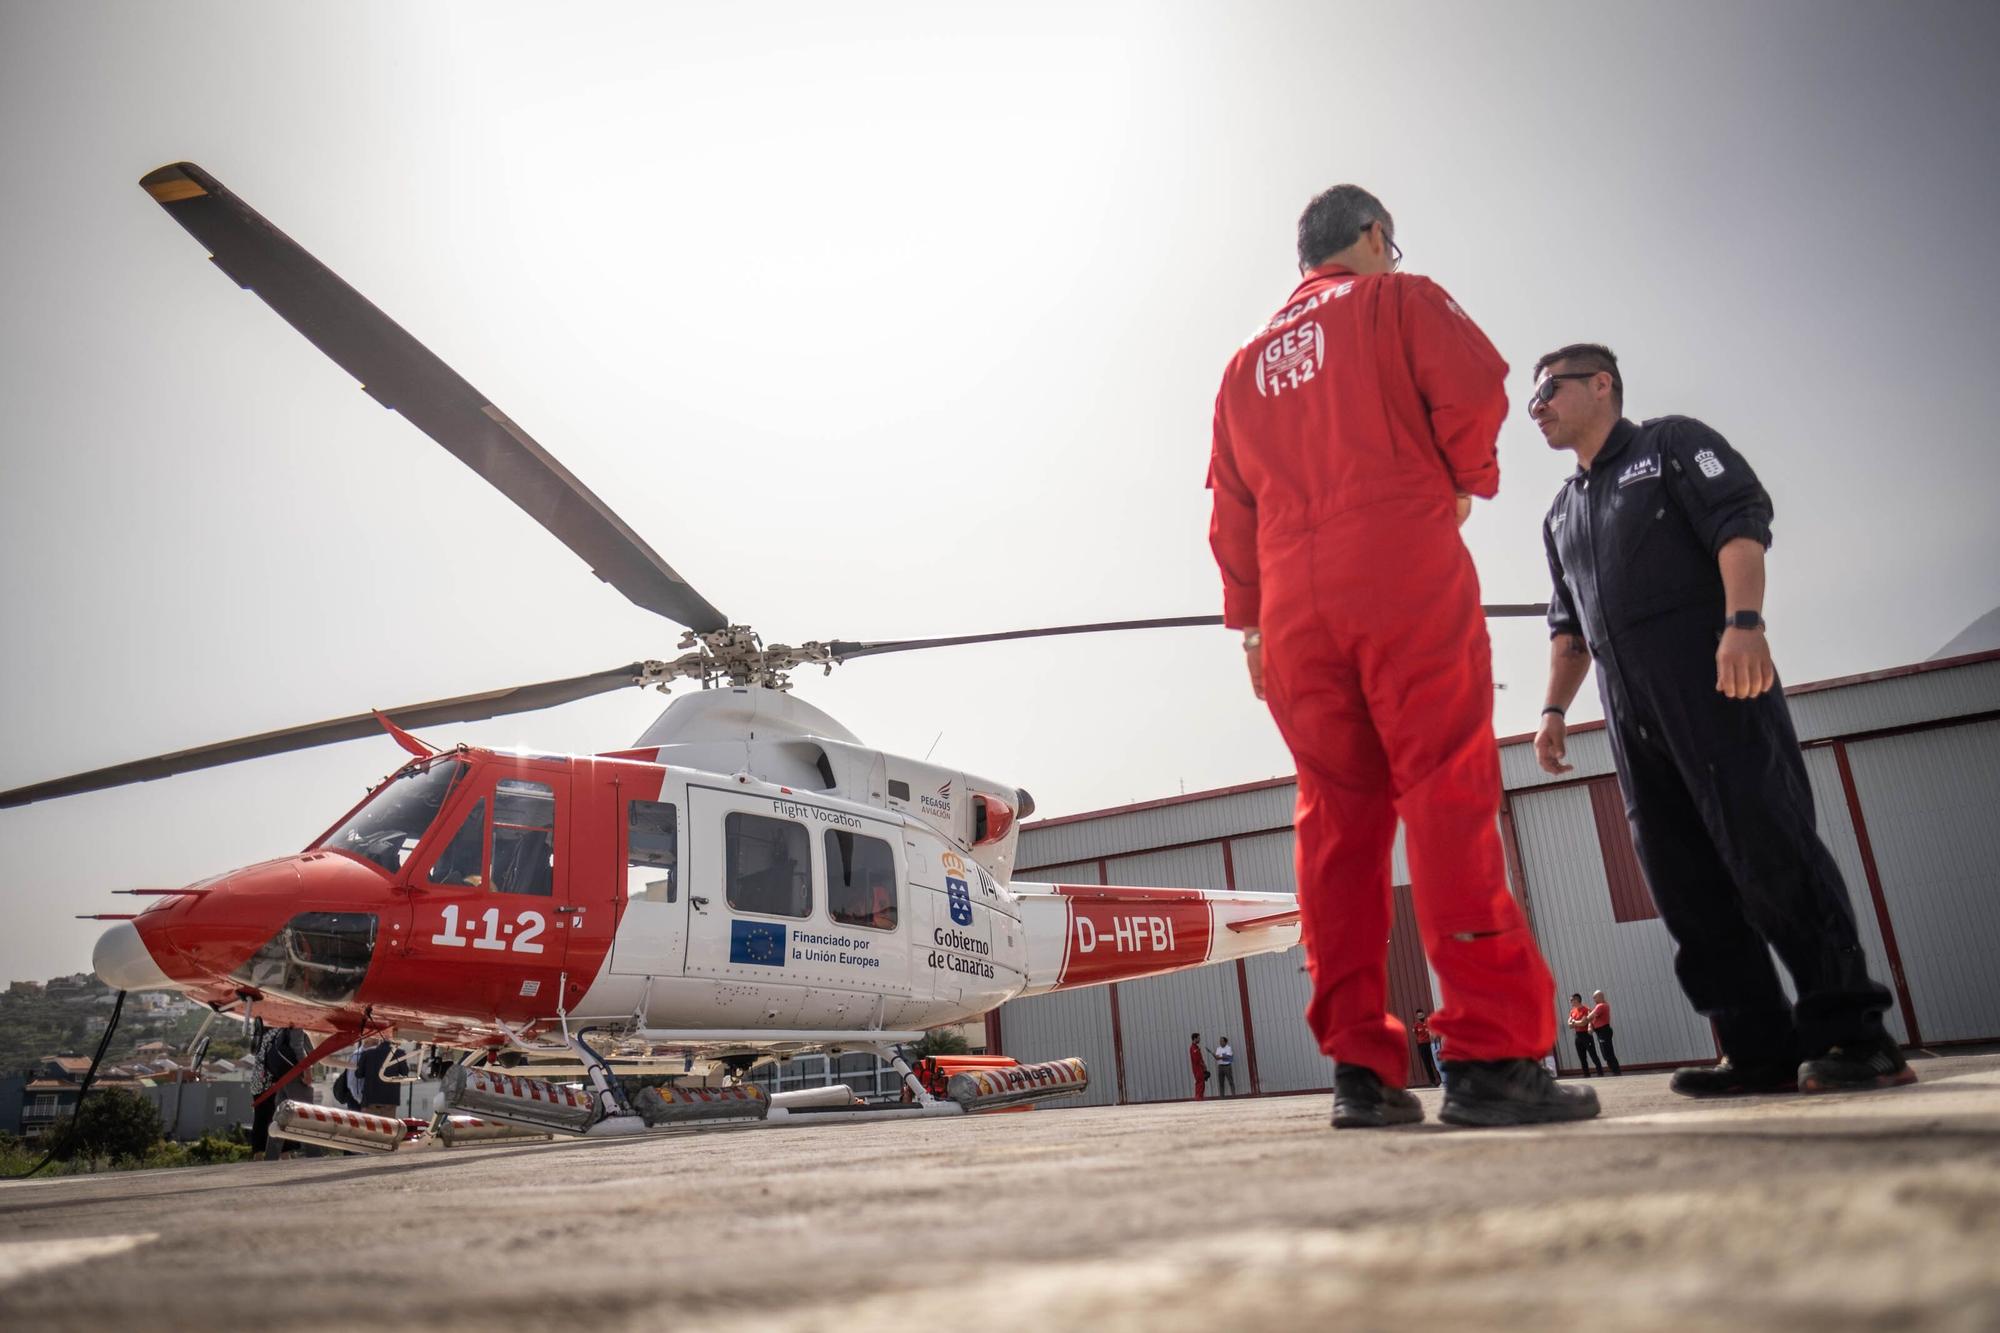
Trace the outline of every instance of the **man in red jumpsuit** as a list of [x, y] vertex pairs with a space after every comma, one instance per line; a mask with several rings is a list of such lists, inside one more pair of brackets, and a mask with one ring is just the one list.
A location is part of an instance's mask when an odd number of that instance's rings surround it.
[[1489, 646], [1474, 566], [1458, 532], [1472, 497], [1491, 498], [1499, 485], [1495, 441], [1505, 414], [1505, 363], [1473, 322], [1429, 279], [1401, 273], [1392, 217], [1368, 191], [1342, 184], [1316, 197], [1299, 219], [1300, 284], [1281, 310], [1231, 360], [1218, 393], [1209, 484], [1215, 496], [1210, 540], [1223, 576], [1225, 624], [1242, 629], [1253, 687], [1267, 702], [1297, 762], [1296, 871], [1304, 940], [1314, 983], [1306, 1020], [1336, 1065], [1335, 1127], [1366, 1127], [1420, 1121], [1423, 1107], [1406, 1089], [1407, 1033], [1387, 1009], [1387, 942], [1391, 920], [1391, 850], [1399, 815], [1404, 825], [1418, 927], [1444, 1000], [1430, 1022], [1442, 1039], [1443, 1119], [1453, 1124], [1500, 1125], [1586, 1118], [1598, 1112], [1593, 1091], [1556, 1084], [1540, 1061], [1554, 1043], [1554, 983], [1506, 883], [1497, 826], [1500, 791]]

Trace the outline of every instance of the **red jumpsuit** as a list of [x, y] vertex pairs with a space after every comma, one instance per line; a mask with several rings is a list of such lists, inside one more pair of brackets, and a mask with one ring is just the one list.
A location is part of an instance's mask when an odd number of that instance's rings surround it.
[[1314, 986], [1306, 1017], [1323, 1050], [1338, 1062], [1370, 1068], [1390, 1087], [1403, 1087], [1408, 1072], [1405, 1027], [1387, 1011], [1387, 942], [1391, 921], [1391, 851], [1399, 815], [1404, 825], [1418, 930], [1444, 998], [1431, 1020], [1449, 1060], [1539, 1059], [1554, 1045], [1553, 981], [1506, 882], [1497, 822], [1501, 794], [1489, 646], [1474, 566], [1456, 527], [1455, 492], [1491, 498], [1499, 486], [1495, 441], [1505, 413], [1505, 364], [1477, 326], [1430, 280], [1410, 274], [1361, 275], [1330, 265], [1305, 278], [1286, 305], [1229, 363], [1217, 400], [1209, 484], [1215, 496], [1210, 540], [1223, 576], [1225, 624], [1262, 627], [1266, 698], [1297, 763], [1296, 866], [1303, 935]]

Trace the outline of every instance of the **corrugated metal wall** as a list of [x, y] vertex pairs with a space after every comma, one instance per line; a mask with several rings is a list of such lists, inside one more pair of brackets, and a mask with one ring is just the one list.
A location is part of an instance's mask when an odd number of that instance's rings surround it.
[[1991, 1039], [2000, 1031], [2000, 866], [2000, 721], [1850, 743], [1847, 752], [1922, 1037], [1928, 1042]]
[[1512, 799], [1515, 828], [1539, 942], [1556, 980], [1558, 1009], [1558, 1064], [1565, 1072], [1578, 1070], [1574, 1045], [1562, 1023], [1570, 993], [1603, 989], [1612, 1007], [1616, 1051], [1622, 1065], [1709, 1059], [1716, 1054], [1710, 1028], [1689, 1008], [1672, 970], [1672, 942], [1660, 920], [1616, 921], [1587, 785], [1574, 785], [1553, 790], [1516, 794]]

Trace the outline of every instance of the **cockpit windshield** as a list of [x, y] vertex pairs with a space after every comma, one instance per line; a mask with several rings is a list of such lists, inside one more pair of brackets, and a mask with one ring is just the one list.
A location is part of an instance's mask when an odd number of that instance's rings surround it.
[[393, 874], [398, 872], [436, 818], [454, 784], [468, 769], [462, 760], [450, 760], [407, 769], [384, 784], [342, 824], [318, 843], [315, 849], [348, 852]]

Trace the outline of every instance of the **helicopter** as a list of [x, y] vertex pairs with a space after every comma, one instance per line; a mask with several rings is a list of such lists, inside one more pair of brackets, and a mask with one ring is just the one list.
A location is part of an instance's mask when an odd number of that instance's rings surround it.
[[[1300, 935], [1291, 894], [1176, 888], [1025, 883], [1012, 876], [1021, 824], [1036, 808], [1024, 787], [871, 748], [829, 714], [791, 694], [791, 674], [883, 654], [1039, 637], [1221, 624], [1217, 615], [1067, 625], [940, 638], [771, 643], [706, 600], [574, 474], [438, 357], [201, 167], [181, 161], [146, 174], [139, 185], [239, 286], [251, 291], [364, 387], [505, 495], [631, 602], [683, 628], [675, 653], [557, 680], [368, 712], [123, 763], [0, 793], [0, 809], [385, 733], [410, 757], [301, 852], [176, 888], [123, 890], [156, 899], [141, 912], [112, 914], [93, 955], [97, 975], [120, 990], [176, 989], [210, 1008], [325, 1035], [299, 1068], [374, 1036], [453, 1053], [439, 1114], [572, 1135], [854, 1114], [954, 1114], [1082, 1092], [1089, 1078], [1080, 1061], [967, 1070], [938, 1098], [898, 1050], [931, 1028], [973, 1020], [1012, 999], [1139, 978], [1293, 948]], [[692, 683], [632, 745], [589, 755], [432, 745], [414, 731], [530, 712], [624, 688], [666, 688]], [[877, 1110], [763, 1093], [740, 1080], [759, 1062], [811, 1049], [873, 1051], [903, 1076], [911, 1105]], [[604, 1044], [703, 1058], [730, 1071], [730, 1087], [624, 1090]], [[373, 1151], [395, 1146], [396, 1129], [353, 1116], [328, 1128], [280, 1123], [278, 1131]], [[579, 1061], [588, 1079], [582, 1090], [491, 1068], [504, 1055]], [[1540, 615], [1542, 606], [1488, 606], [1492, 615]]]

